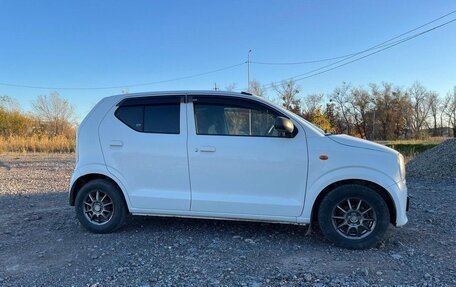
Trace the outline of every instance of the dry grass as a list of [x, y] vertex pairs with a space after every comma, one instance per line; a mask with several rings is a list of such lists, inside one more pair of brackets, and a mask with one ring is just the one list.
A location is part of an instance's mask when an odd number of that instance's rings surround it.
[[23, 137], [13, 136], [5, 138], [0, 138], [0, 152], [17, 152], [24, 153], [22, 152], [42, 153], [70, 153], [75, 151], [75, 138], [68, 138], [64, 136], [49, 137], [45, 136], [37, 136], [35, 135], [30, 137]]
[[424, 139], [420, 139], [400, 140], [380, 141], [375, 141], [377, 142], [384, 145], [391, 145], [408, 144], [412, 145], [419, 144], [425, 144], [423, 145], [432, 144], [439, 144], [449, 138], [447, 137], [429, 137], [431, 138]]

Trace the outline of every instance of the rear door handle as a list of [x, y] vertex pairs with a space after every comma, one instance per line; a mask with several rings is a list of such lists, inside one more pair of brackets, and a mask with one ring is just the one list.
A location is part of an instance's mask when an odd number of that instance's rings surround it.
[[110, 146], [113, 147], [121, 147], [123, 146], [123, 142], [119, 140], [113, 140], [110, 142]]
[[200, 152], [215, 152], [216, 150], [217, 149], [213, 146], [203, 146], [200, 148]]

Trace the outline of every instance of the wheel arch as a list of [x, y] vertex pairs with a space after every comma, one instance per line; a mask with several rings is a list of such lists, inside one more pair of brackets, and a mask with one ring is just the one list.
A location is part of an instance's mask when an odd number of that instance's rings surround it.
[[69, 196], [69, 204], [74, 207], [77, 194], [82, 187], [89, 182], [98, 179], [102, 179], [107, 181], [111, 183], [117, 187], [121, 190], [122, 196], [125, 201], [127, 208], [129, 208], [129, 206], [127, 198], [125, 195], [124, 191], [120, 184], [115, 180], [109, 176], [101, 173], [89, 173], [81, 176], [76, 179], [72, 185], [70, 189]]
[[318, 195], [312, 207], [311, 216], [311, 223], [318, 223], [318, 211], [323, 198], [337, 187], [350, 184], [355, 184], [369, 187], [380, 195], [385, 201], [387, 205], [389, 212], [390, 218], [390, 222], [395, 225], [397, 216], [396, 212], [396, 208], [394, 200], [390, 194], [385, 188], [378, 184], [374, 182], [368, 180], [356, 179], [345, 179], [330, 184], [323, 189]]

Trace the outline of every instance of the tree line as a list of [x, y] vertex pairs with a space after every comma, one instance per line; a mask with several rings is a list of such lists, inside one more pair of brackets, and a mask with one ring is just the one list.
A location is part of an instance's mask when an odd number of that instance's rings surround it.
[[4, 138], [13, 137], [27, 137], [36, 136], [49, 138], [58, 136], [70, 138], [74, 138], [76, 125], [75, 123], [74, 110], [70, 103], [56, 92], [49, 95], [40, 95], [32, 102], [32, 112], [24, 112], [16, 100], [8, 96], [0, 96], [0, 136]]
[[[257, 81], [253, 79], [250, 83], [249, 92], [257, 96], [268, 98], [278, 103], [287, 109], [308, 120], [329, 133], [344, 133], [372, 140], [394, 140], [399, 139], [422, 138], [433, 136], [456, 136], [456, 86], [447, 95], [442, 96], [417, 82], [408, 87], [403, 88], [390, 83], [370, 84], [366, 87], [356, 87], [344, 82], [329, 94], [310, 94], [302, 96], [302, 87], [292, 80], [282, 82], [271, 86], [272, 92], [268, 90]], [[74, 139], [76, 127], [75, 114], [74, 109], [69, 102], [55, 92], [48, 95], [40, 95], [32, 102], [32, 111], [24, 112], [17, 101], [8, 96], [0, 96], [0, 137], [6, 138], [11, 137], [62, 137]], [[225, 90], [234, 90], [237, 86], [231, 83]]]
[[[326, 94], [309, 94], [305, 96], [301, 96], [302, 87], [292, 80], [272, 85], [272, 99], [279, 102], [283, 107], [303, 117], [329, 133], [343, 133], [371, 140], [417, 139], [432, 136], [456, 136], [456, 86], [447, 95], [442, 96], [417, 82], [405, 88], [384, 82], [380, 84], [371, 83], [366, 87], [357, 87], [344, 82], [330, 93]], [[268, 97], [267, 90], [255, 80], [250, 83], [249, 92], [259, 97]], [[232, 83], [228, 88], [236, 87]]]

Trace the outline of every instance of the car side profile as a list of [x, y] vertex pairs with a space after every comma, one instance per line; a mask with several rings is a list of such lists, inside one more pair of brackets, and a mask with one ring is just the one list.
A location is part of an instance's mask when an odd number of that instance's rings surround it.
[[88, 114], [79, 126], [77, 137], [76, 166], [70, 182], [69, 201], [75, 208], [78, 219], [85, 228], [96, 233], [109, 233], [122, 226], [127, 214], [258, 221], [295, 224], [318, 224], [323, 234], [338, 246], [353, 249], [371, 248], [383, 237], [390, 223], [399, 227], [407, 223], [408, 200], [403, 156], [394, 150], [378, 144], [345, 135], [330, 135], [298, 116], [261, 98], [245, 93], [206, 91], [177, 91], [118, 95], [104, 98]]

